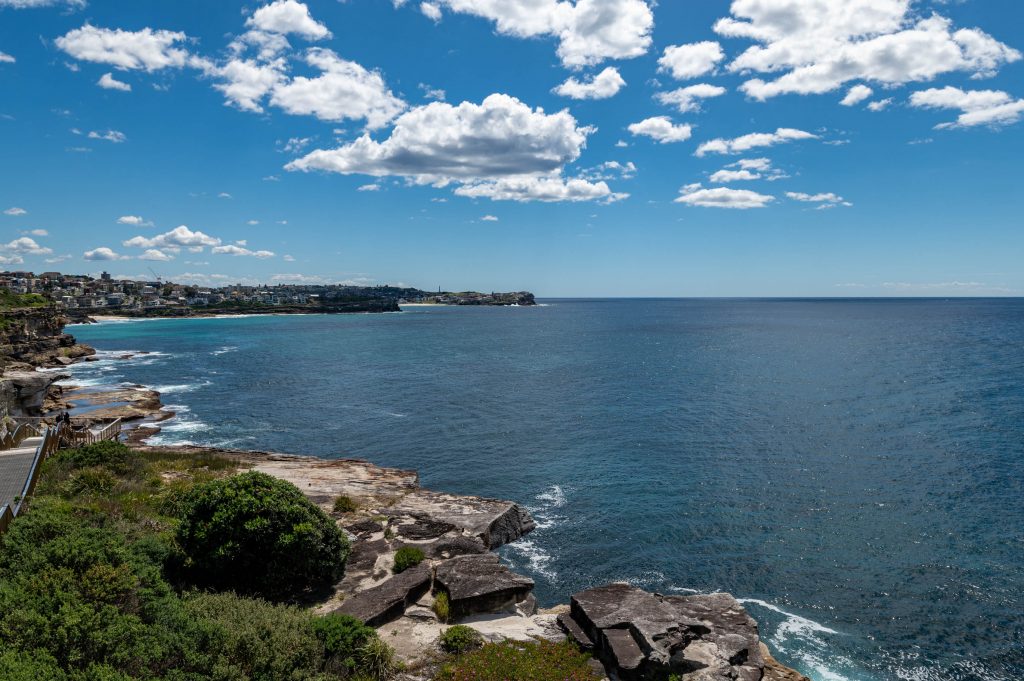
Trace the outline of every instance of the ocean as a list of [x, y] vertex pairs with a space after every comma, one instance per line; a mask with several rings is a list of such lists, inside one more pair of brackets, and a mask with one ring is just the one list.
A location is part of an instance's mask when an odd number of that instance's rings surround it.
[[[70, 327], [71, 334], [105, 352], [103, 361], [73, 366], [74, 384], [140, 383], [159, 389], [178, 415], [153, 442], [192, 443], [335, 457], [359, 457], [381, 465], [417, 469], [426, 488], [517, 500], [532, 510], [539, 529], [500, 553], [516, 569], [535, 578], [542, 606], [565, 602], [574, 591], [612, 581], [626, 581], [664, 594], [727, 590], [743, 600], [779, 659], [819, 681], [1018, 681], [1024, 677], [1024, 299], [815, 300], [547, 300], [543, 306], [511, 308], [412, 308], [400, 314], [129, 321]], [[114, 360], [115, 351], [149, 351], [130, 360]]]

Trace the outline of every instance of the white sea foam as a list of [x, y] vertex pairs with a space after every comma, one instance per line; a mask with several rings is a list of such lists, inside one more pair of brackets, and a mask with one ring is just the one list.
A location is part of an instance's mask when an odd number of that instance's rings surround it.
[[154, 386], [152, 389], [158, 392], [162, 395], [194, 392], [195, 390], [212, 385], [212, 381], [206, 380], [200, 382], [183, 384]]
[[211, 352], [212, 355], [217, 356], [234, 352], [238, 351], [240, 349], [236, 346], [224, 346], [220, 348]]
[[558, 485], [553, 485], [548, 490], [534, 497], [539, 501], [547, 503], [550, 508], [558, 508], [564, 506], [566, 502], [566, 498], [564, 490]]
[[853, 661], [836, 652], [827, 637], [844, 635], [839, 632], [815, 621], [787, 611], [778, 606], [760, 599], [742, 598], [736, 600], [745, 605], [751, 605], [768, 610], [782, 616], [782, 620], [768, 637], [768, 642], [775, 651], [786, 654], [798, 661], [804, 671], [811, 672], [816, 681], [865, 681], [871, 677], [849, 671], [857, 668]]
[[548, 552], [531, 540], [520, 539], [507, 546], [508, 550], [524, 560], [529, 571], [542, 576], [553, 582], [557, 579], [557, 572], [550, 567], [553, 558]]

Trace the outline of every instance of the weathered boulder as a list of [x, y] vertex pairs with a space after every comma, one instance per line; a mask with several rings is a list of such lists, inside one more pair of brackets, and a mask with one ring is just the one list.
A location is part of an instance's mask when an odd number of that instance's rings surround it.
[[760, 681], [765, 665], [756, 623], [733, 597], [727, 594], [683, 596], [665, 596], [649, 593], [627, 584], [612, 584], [573, 595], [570, 615], [559, 619], [567, 634], [585, 647], [592, 646], [612, 677], [627, 680], [655, 678], [677, 673], [686, 681]]
[[66, 378], [68, 376], [50, 372], [17, 372], [7, 372], [0, 380], [0, 407], [13, 416], [38, 416], [42, 415], [49, 391], [55, 381]]
[[399, 617], [413, 604], [430, 589], [431, 581], [431, 572], [428, 566], [421, 564], [392, 577], [378, 586], [359, 592], [343, 601], [341, 605], [334, 612], [345, 614], [358, 618], [369, 626], [378, 627]]
[[531, 594], [534, 584], [532, 579], [514, 573], [502, 563], [497, 555], [487, 554], [461, 556], [444, 561], [437, 566], [435, 574], [435, 591], [443, 591], [448, 594], [452, 616], [458, 618], [480, 613], [493, 613], [505, 610], [513, 611], [516, 604], [524, 600]]
[[389, 514], [432, 519], [433, 522], [449, 524], [461, 533], [479, 537], [488, 549], [494, 550], [523, 536], [535, 528], [535, 523], [527, 510], [514, 502], [477, 497], [448, 494], [419, 489], [405, 496], [388, 509]]

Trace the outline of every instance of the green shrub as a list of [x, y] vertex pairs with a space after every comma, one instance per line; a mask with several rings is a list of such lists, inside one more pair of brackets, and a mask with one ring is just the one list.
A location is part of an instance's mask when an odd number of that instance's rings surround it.
[[445, 630], [440, 637], [440, 645], [442, 649], [449, 653], [456, 654], [461, 654], [480, 647], [484, 643], [480, 633], [470, 627], [463, 625], [455, 625]]
[[293, 597], [310, 588], [332, 583], [342, 573], [349, 549], [348, 541], [331, 518], [311, 502], [292, 484], [258, 472], [251, 472], [197, 485], [185, 493], [180, 503], [181, 515], [176, 537], [187, 559], [186, 567], [192, 579], [201, 584], [277, 600]]
[[435, 614], [441, 622], [448, 622], [450, 617], [450, 600], [448, 594], [445, 592], [441, 592], [436, 595], [433, 608]]
[[331, 614], [313, 619], [312, 627], [324, 650], [329, 669], [342, 670], [352, 673], [360, 670], [362, 659], [361, 650], [368, 642], [377, 637], [376, 631], [356, 618], [341, 614]]
[[535, 681], [596, 681], [600, 678], [588, 665], [589, 656], [581, 652], [569, 642], [553, 643], [544, 640], [534, 643], [514, 642], [510, 641], [486, 644], [477, 650], [466, 653], [443, 665], [434, 681], [505, 681], [511, 679]]
[[395, 554], [394, 573], [398, 574], [410, 568], [420, 564], [425, 558], [423, 551], [414, 547], [406, 546], [399, 549]]
[[56, 661], [42, 650], [26, 653], [10, 650], [0, 652], [0, 679], [7, 681], [65, 681], [68, 677], [57, 665]]
[[313, 679], [320, 673], [324, 658], [323, 645], [313, 633], [313, 617], [307, 612], [293, 606], [277, 605], [260, 600], [243, 598], [230, 594], [205, 594], [185, 600], [185, 608], [190, 617], [204, 625], [203, 635], [215, 657], [212, 664], [222, 679]]
[[86, 468], [103, 466], [120, 475], [126, 474], [138, 465], [140, 456], [132, 450], [123, 444], [111, 441], [105, 441], [94, 444], [60, 451], [54, 458], [58, 463], [71, 468]]
[[344, 495], [339, 495], [335, 500], [333, 506], [333, 511], [340, 514], [356, 512], [359, 507], [351, 497]]
[[369, 675], [372, 679], [385, 680], [390, 679], [397, 670], [397, 664], [394, 658], [395, 654], [392, 648], [378, 637], [374, 637], [365, 644], [360, 651], [360, 672]]

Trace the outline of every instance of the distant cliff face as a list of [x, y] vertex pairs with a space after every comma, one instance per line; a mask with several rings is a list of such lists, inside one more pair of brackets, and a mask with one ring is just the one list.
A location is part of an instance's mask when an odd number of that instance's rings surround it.
[[0, 313], [0, 361], [13, 362], [21, 362], [38, 366], [63, 363], [57, 358], [66, 358], [80, 355], [80, 351], [72, 350], [77, 346], [74, 337], [63, 333], [67, 320], [62, 314], [51, 308], [10, 309]]
[[63, 333], [67, 319], [52, 307], [0, 310], [0, 402], [0, 412], [14, 416], [40, 414], [48, 389], [60, 375], [35, 372], [35, 368], [59, 366], [72, 363], [75, 359], [95, 353], [92, 348], [78, 344], [73, 336]]

